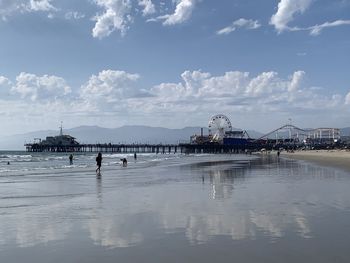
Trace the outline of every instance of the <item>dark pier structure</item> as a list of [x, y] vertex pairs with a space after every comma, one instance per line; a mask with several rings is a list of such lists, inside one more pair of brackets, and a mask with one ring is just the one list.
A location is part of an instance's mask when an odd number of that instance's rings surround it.
[[170, 153], [183, 153], [184, 149], [181, 145], [169, 144], [114, 144], [108, 143], [100, 144], [70, 144], [66, 145], [60, 144], [52, 144], [34, 143], [25, 144], [26, 152], [93, 152], [116, 153], [163, 153], [161, 154]]
[[68, 145], [56, 144], [30, 143], [25, 145], [27, 152], [93, 152], [116, 153], [146, 153], [167, 154], [174, 153], [190, 154], [213, 153], [221, 154], [228, 153], [241, 153], [257, 151], [261, 151], [262, 149], [269, 150], [278, 149], [282, 147], [287, 148], [294, 148], [293, 144], [288, 143], [288, 145], [281, 142], [276, 145], [276, 142], [271, 140], [270, 142], [265, 141], [263, 142], [249, 142], [231, 145], [227, 144], [207, 143], [209, 144], [192, 144], [188, 143], [176, 144], [113, 144], [109, 143], [101, 144], [72, 144]]

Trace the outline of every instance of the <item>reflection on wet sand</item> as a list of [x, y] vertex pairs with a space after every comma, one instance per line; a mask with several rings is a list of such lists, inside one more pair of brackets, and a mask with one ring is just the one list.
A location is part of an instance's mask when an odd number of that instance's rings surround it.
[[[313, 222], [323, 213], [328, 214], [330, 209], [335, 209], [339, 216], [350, 208], [349, 179], [340, 171], [314, 166], [300, 162], [262, 158], [243, 162], [235, 162], [203, 163], [183, 166], [179, 165], [167, 168], [167, 174], [161, 169], [151, 168], [146, 172], [150, 175], [136, 180], [131, 174], [118, 177], [106, 174], [101, 178], [94, 180], [95, 192], [89, 195], [83, 195], [63, 200], [59, 199], [43, 206], [15, 209], [1, 209], [0, 245], [11, 244], [20, 247], [28, 247], [52, 241], [64, 240], [73, 235], [86, 232], [95, 245], [111, 248], [130, 247], [155, 239], [166, 239], [170, 233], [182, 234], [193, 245], [206, 243], [218, 236], [225, 236], [235, 240], [255, 240], [266, 237], [273, 243], [282, 238], [293, 238], [312, 239], [317, 232]], [[157, 182], [164, 177], [176, 178], [178, 180], [152, 184], [152, 180]], [[138, 182], [130, 188], [130, 180]], [[140, 184], [139, 180], [144, 180], [149, 183]], [[112, 187], [116, 179], [118, 187]]]

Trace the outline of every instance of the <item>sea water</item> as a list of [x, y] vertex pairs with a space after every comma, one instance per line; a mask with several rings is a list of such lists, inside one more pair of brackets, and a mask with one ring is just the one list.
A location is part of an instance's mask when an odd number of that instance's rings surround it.
[[[0, 175], [19, 175], [29, 173], [46, 173], [51, 170], [70, 171], [74, 170], [74, 168], [78, 168], [90, 170], [97, 165], [95, 159], [98, 153], [73, 153], [73, 164], [70, 164], [69, 157], [70, 153], [42, 152], [7, 151], [0, 151]], [[135, 163], [134, 154], [132, 153], [103, 153], [103, 166], [108, 168], [117, 167], [121, 164], [121, 159], [126, 158], [127, 160]], [[180, 156], [176, 154], [152, 154], [145, 153], [141, 154], [137, 154], [137, 165], [155, 162], [159, 162], [164, 160], [177, 158]]]
[[254, 156], [240, 155], [139, 155], [136, 162], [128, 155], [128, 167], [123, 167], [120, 163], [121, 155], [105, 155], [101, 176], [95, 176], [95, 154], [75, 155], [74, 167], [69, 166], [68, 154], [50, 154], [4, 153], [2, 159], [12, 158], [10, 166], [23, 167], [15, 172], [4, 170], [0, 175], [0, 262], [318, 262], [349, 262], [350, 224], [350, 178], [348, 172], [332, 168], [319, 166], [305, 162], [289, 160], [271, 155]]

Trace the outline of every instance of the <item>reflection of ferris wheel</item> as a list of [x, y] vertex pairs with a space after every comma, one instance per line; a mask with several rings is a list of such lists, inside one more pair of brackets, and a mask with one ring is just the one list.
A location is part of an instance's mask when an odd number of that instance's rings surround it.
[[209, 121], [208, 125], [209, 131], [209, 135], [211, 135], [213, 141], [222, 141], [224, 137], [226, 132], [228, 132], [232, 131], [232, 126], [230, 120], [226, 116], [222, 114], [220, 114], [213, 116]]

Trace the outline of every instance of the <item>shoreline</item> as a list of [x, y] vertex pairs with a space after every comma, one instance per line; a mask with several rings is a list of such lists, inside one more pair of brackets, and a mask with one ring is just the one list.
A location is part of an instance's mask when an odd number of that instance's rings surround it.
[[305, 161], [317, 164], [318, 165], [337, 168], [350, 172], [350, 152], [342, 150], [309, 150], [305, 151], [296, 151], [293, 153], [282, 152], [280, 157], [284, 157], [292, 159]]

